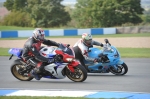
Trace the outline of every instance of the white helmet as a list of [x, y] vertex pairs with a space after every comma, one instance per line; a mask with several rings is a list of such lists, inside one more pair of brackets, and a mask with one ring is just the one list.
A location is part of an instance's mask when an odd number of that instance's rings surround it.
[[90, 46], [92, 42], [92, 35], [88, 33], [83, 33], [82, 36], [83, 43], [87, 46]]
[[35, 40], [39, 41], [43, 41], [45, 37], [45, 33], [43, 29], [41, 28], [36, 28], [33, 32], [33, 36]]

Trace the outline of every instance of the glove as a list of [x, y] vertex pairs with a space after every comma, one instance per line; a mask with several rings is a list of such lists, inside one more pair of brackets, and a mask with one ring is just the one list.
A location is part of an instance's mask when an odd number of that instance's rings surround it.
[[94, 62], [101, 62], [101, 59], [99, 58], [95, 58]]
[[108, 39], [104, 39], [105, 42], [108, 43], [109, 43]]
[[104, 45], [103, 46], [102, 42], [100, 46], [103, 47]]
[[55, 60], [53, 59], [49, 59], [48, 62], [50, 64], [55, 62]]

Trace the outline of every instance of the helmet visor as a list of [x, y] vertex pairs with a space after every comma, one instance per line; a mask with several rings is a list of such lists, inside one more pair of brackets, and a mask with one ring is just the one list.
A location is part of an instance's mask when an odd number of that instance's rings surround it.
[[41, 41], [43, 41], [45, 37], [45, 36], [46, 35], [42, 34], [38, 36], [38, 39]]
[[91, 45], [92, 41], [92, 39], [88, 39], [90, 40], [84, 40], [84, 41], [87, 45]]

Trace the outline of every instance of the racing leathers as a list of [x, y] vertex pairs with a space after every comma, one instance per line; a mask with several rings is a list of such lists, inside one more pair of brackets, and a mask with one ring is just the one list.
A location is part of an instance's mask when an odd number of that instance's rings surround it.
[[94, 58], [92, 58], [88, 56], [89, 49], [91, 46], [92, 48], [94, 44], [95, 45], [103, 47], [103, 44], [99, 42], [92, 40], [91, 44], [89, 46], [85, 45], [82, 39], [81, 39], [77, 41], [73, 47], [73, 49], [75, 53], [75, 58], [79, 60], [82, 65], [88, 70], [83, 61], [83, 59], [87, 60], [85, 61], [96, 62], [96, 59]]
[[[56, 46], [58, 47], [59, 45], [60, 44], [53, 41], [44, 39], [42, 42], [40, 41], [35, 40], [33, 37], [30, 37], [25, 43], [23, 49], [22, 56], [25, 61], [32, 63], [32, 65], [34, 65], [37, 69], [38, 67], [38, 71], [41, 72], [44, 66], [43, 64], [44, 62], [48, 62], [49, 60], [41, 55], [40, 55], [39, 51], [41, 47], [42, 44], [50, 46]], [[42, 66], [37, 66], [40, 62], [41, 63], [40, 65]]]

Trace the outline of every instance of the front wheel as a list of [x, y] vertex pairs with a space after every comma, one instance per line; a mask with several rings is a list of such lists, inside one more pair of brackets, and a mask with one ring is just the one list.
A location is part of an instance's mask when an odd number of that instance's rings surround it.
[[85, 68], [81, 65], [79, 64], [78, 66], [74, 67], [74, 72], [72, 72], [67, 68], [65, 69], [65, 73], [67, 77], [71, 80], [75, 82], [82, 82], [86, 80], [87, 76], [87, 72]]
[[113, 68], [115, 67], [110, 67], [109, 70], [110, 72], [116, 75], [124, 75], [128, 72], [128, 68], [126, 64], [124, 63], [120, 65], [117, 65], [117, 70]]
[[25, 66], [22, 64], [21, 63], [17, 64], [13, 63], [15, 64], [12, 64], [10, 70], [11, 68], [11, 74], [12, 72], [13, 76], [19, 80], [24, 81], [29, 81], [33, 79], [33, 77], [29, 76], [31, 77], [27, 76], [29, 74], [27, 73], [22, 73], [23, 69], [24, 71]]

